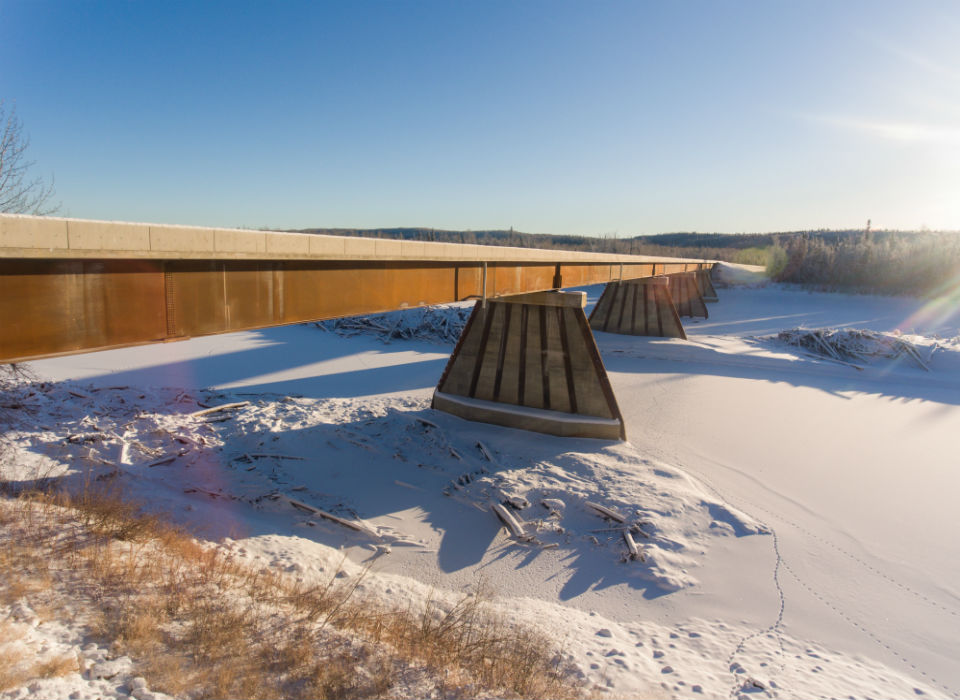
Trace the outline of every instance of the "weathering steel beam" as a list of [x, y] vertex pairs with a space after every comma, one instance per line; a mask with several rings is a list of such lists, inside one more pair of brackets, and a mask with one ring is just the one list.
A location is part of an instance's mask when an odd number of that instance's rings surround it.
[[711, 265], [710, 261], [347, 237], [0, 215], [0, 364], [43, 357], [401, 309], [409, 307], [540, 291], [699, 269]]

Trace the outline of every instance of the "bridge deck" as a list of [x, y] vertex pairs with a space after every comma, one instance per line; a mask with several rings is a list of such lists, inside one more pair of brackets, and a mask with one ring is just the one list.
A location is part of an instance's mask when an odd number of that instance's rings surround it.
[[0, 362], [14, 362], [55, 355], [400, 309], [409, 307], [553, 289], [697, 269], [713, 261], [411, 241], [7, 215], [0, 215]]

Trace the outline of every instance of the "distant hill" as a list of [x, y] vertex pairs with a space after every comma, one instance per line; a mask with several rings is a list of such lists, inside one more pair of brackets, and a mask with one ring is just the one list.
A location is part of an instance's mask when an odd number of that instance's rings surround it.
[[[676, 248], [703, 248], [736, 249], [761, 248], [802, 236], [819, 239], [828, 244], [834, 244], [846, 239], [863, 235], [864, 230], [823, 230], [736, 234], [683, 232], [627, 237], [568, 235], [523, 232], [512, 230], [449, 230], [420, 227], [395, 227], [371, 229], [334, 228], [312, 228], [296, 230], [300, 233], [478, 244], [487, 245], [534, 247], [534, 248], [622, 252], [626, 249], [647, 245]], [[921, 235], [926, 232], [904, 231], [871, 231], [870, 235], [880, 241], [895, 237]]]
[[575, 236], [525, 233], [512, 230], [449, 230], [415, 227], [397, 227], [395, 228], [362, 229], [313, 228], [296, 231], [302, 233], [427, 241], [462, 243], [488, 245], [577, 250], [598, 250], [597, 246], [602, 244], [603, 239], [584, 236]]
[[765, 247], [773, 244], [775, 236], [782, 234], [733, 234], [682, 232], [640, 236], [630, 239], [649, 244], [672, 247], [725, 248], [744, 249], [754, 247]]
[[766, 264], [766, 249], [795, 237], [813, 236], [832, 244], [840, 239], [860, 235], [863, 231], [828, 231], [734, 234], [683, 232], [627, 237], [600, 237], [519, 232], [514, 230], [447, 230], [422, 227], [395, 227], [374, 229], [318, 228], [300, 229], [301, 233], [473, 244], [629, 254], [718, 259], [751, 264]]

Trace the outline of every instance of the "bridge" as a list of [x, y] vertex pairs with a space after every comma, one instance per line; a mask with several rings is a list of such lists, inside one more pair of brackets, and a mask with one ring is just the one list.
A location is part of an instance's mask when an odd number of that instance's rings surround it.
[[[456, 393], [441, 392], [454, 411], [475, 416], [481, 408], [462, 408], [475, 401], [492, 402], [494, 414], [510, 404], [548, 412], [544, 426], [557, 424], [557, 412], [573, 416], [591, 416], [584, 409], [599, 392], [608, 395], [605, 405], [615, 404], [582, 310], [584, 301], [557, 290], [597, 283], [623, 284], [671, 275], [682, 290], [683, 273], [705, 273], [713, 261], [444, 243], [0, 214], [0, 363], [13, 363], [58, 355], [107, 349], [474, 299], [485, 320], [475, 324], [475, 342], [465, 332], [440, 385], [457, 385]], [[584, 388], [579, 385], [586, 376], [601, 375], [600, 385]], [[619, 420], [619, 411], [594, 409], [605, 420]], [[565, 434], [583, 434], [574, 421]], [[542, 429], [541, 421], [527, 421], [530, 428]], [[622, 319], [626, 300], [617, 309]], [[641, 313], [637, 300], [631, 313]]]

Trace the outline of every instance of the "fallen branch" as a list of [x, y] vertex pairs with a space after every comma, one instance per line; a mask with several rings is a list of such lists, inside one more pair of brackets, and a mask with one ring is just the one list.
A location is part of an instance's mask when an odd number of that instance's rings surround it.
[[864, 367], [846, 361], [833, 359], [832, 357], [824, 357], [824, 356], [809, 352], [805, 352], [803, 355], [812, 359], [825, 360], [853, 368], [859, 371], [863, 371]]
[[183, 494], [201, 493], [206, 495], [214, 499], [223, 498], [228, 498], [232, 499], [233, 498], [224, 494], [215, 492], [199, 487], [192, 487], [183, 489]]
[[922, 360], [916, 348], [911, 344], [907, 343], [901, 339], [899, 339], [900, 347], [923, 369], [929, 372], [930, 370], [929, 366]]
[[169, 455], [171, 456], [166, 456], [151, 462], [146, 465], [148, 467], [153, 467], [162, 465], [167, 464], [172, 462], [176, 459], [176, 455]]
[[230, 403], [204, 409], [188, 414], [193, 417], [197, 417], [222, 411], [234, 409], [249, 405], [249, 401], [241, 401], [243, 402]]
[[293, 507], [315, 514], [322, 518], [341, 525], [358, 532], [366, 534], [378, 540], [379, 536], [363, 524], [342, 518], [300, 501], [287, 496], [283, 496]]
[[246, 453], [244, 456], [251, 459], [262, 459], [266, 458], [305, 461], [305, 458], [299, 456], [280, 454], [254, 453]]
[[486, 459], [488, 461], [492, 463], [495, 462], [489, 450], [481, 441], [477, 441], [476, 445], [480, 450], [483, 455]]
[[492, 510], [503, 523], [514, 537], [521, 539], [527, 539], [527, 535], [524, 531], [523, 525], [504, 507], [500, 504], [492, 504]]
[[626, 519], [623, 515], [613, 510], [601, 505], [587, 501], [584, 504], [593, 509], [603, 516], [620, 523], [625, 523]]
[[630, 559], [635, 560], [644, 561], [644, 557], [638, 546], [632, 536], [629, 530], [623, 530], [623, 536], [629, 551]]
[[211, 424], [225, 422], [231, 420], [233, 416], [229, 412], [221, 416], [216, 416], [208, 418], [204, 421], [207, 424]]

